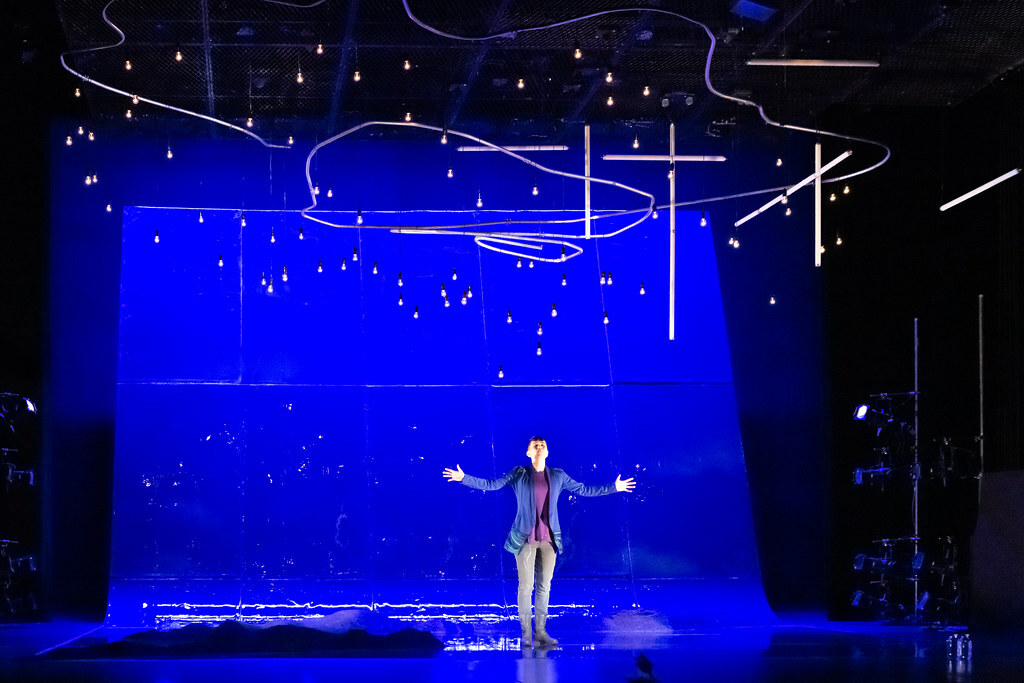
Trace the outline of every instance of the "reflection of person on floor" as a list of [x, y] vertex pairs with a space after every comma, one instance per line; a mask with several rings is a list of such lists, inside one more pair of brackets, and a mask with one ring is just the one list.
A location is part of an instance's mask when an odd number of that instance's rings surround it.
[[562, 490], [584, 496], [596, 496], [633, 490], [635, 484], [632, 478], [623, 480], [618, 475], [614, 483], [601, 486], [587, 486], [574, 480], [559, 468], [545, 468], [548, 451], [544, 438], [534, 436], [529, 443], [527, 453], [533, 468], [517, 467], [505, 475], [494, 479], [484, 479], [465, 474], [457, 464], [456, 469], [444, 468], [443, 475], [448, 480], [486, 491], [493, 491], [508, 485], [512, 486], [517, 499], [517, 512], [513, 525], [503, 547], [515, 555], [519, 577], [518, 608], [524, 648], [532, 644], [531, 613], [531, 597], [536, 579], [536, 643], [542, 646], [557, 645], [557, 641], [546, 633], [549, 590], [557, 552], [562, 551], [562, 540], [557, 511], [557, 499]]

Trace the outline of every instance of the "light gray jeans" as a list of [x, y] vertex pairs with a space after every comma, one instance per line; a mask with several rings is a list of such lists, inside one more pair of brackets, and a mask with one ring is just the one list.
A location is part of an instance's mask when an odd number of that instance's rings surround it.
[[516, 556], [518, 575], [518, 609], [520, 617], [529, 618], [531, 605], [531, 593], [535, 593], [535, 607], [537, 616], [546, 616], [548, 609], [549, 591], [557, 554], [552, 542], [533, 542], [525, 543]]

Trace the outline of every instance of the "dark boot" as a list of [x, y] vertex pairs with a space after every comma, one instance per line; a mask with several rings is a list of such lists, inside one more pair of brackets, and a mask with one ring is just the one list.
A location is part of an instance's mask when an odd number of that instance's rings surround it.
[[538, 646], [551, 647], [558, 645], [558, 641], [546, 632], [546, 624], [547, 614], [537, 613], [536, 616], [536, 642]]

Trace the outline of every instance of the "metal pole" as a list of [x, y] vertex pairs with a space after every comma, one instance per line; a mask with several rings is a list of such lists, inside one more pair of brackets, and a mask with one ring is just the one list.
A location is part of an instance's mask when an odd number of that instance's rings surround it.
[[[920, 401], [919, 392], [919, 349], [918, 318], [914, 318], [914, 434], [913, 457], [913, 502], [912, 506], [913, 522], [913, 553], [915, 557], [919, 551], [919, 502], [918, 498], [919, 492], [919, 405]], [[914, 623], [918, 621], [919, 582], [915, 576], [913, 583], [914, 591]]]
[[984, 394], [983, 331], [983, 295], [978, 294], [978, 376], [979, 398], [979, 424], [978, 447], [979, 451], [978, 496], [979, 510], [981, 501], [981, 481], [984, 471]]
[[585, 181], [585, 238], [589, 239], [591, 236], [591, 196], [590, 169], [591, 151], [590, 128], [589, 124], [585, 126], [585, 157], [584, 161], [585, 165], [584, 171]]
[[674, 170], [675, 144], [674, 123], [670, 123], [669, 160], [671, 173], [669, 190], [670, 194], [669, 221], [670, 234], [669, 257], [669, 340], [674, 340], [675, 330], [675, 258], [676, 248], [675, 243], [676, 235], [675, 216], [676, 188]]
[[815, 234], [814, 239], [814, 263], [815, 267], [821, 267], [821, 246], [822, 242], [821, 233], [821, 213], [822, 207], [821, 192], [822, 184], [821, 143], [816, 141], [814, 156], [815, 169], [814, 188], [814, 200], [815, 204], [814, 225]]

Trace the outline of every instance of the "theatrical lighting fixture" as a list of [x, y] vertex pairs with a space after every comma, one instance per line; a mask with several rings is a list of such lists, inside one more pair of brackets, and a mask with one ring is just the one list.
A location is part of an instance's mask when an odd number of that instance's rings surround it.
[[416, 319], [419, 317], [418, 306], [414, 306], [413, 318]]
[[524, 79], [520, 78], [519, 78], [517, 82], [516, 87], [519, 89], [523, 89], [525, 88], [525, 84]]
[[558, 313], [557, 312], [556, 304], [552, 302], [551, 312], [551, 316], [552, 318], [557, 317]]
[[301, 226], [299, 227], [298, 238], [300, 240], [304, 240], [304, 234], [303, 229]]
[[504, 377], [504, 374], [503, 369], [501, 365], [499, 365], [498, 376], [499, 380], [500, 379]]
[[323, 271], [322, 260], [318, 260], [318, 264], [317, 271], [319, 273], [323, 273]]
[[643, 95], [645, 96], [649, 96], [650, 94], [650, 87], [645, 85], [643, 91]]
[[528, 262], [528, 267], [532, 269], [533, 267], [534, 269], [534, 262], [531, 258]]
[[397, 286], [402, 287], [404, 283], [403, 281], [402, 272], [399, 272], [397, 278]]
[[787, 67], [791, 66], [800, 67], [850, 67], [873, 68], [879, 66], [879, 62], [874, 60], [852, 60], [830, 59], [775, 59], [753, 58], [746, 61], [747, 66], [783, 66]]
[[159, 231], [155, 229], [154, 239], [154, 243], [158, 243], [160, 242]]
[[542, 349], [541, 342], [538, 342], [537, 346], [536, 355], [541, 357], [542, 353]]
[[1016, 168], [966, 193], [939, 207], [939, 211], [945, 211], [962, 202], [965, 201], [1018, 174], [1022, 169]]
[[639, 294], [641, 295], [645, 295], [646, 291], [645, 290], [644, 284], [642, 281], [640, 284]]
[[353, 76], [353, 81], [358, 83], [361, 79], [361, 74], [359, 70], [355, 70]]
[[182, 61], [183, 57], [183, 56], [180, 50], [177, 50], [175, 54], [175, 61], [179, 61], [178, 62]]
[[824, 245], [819, 245], [819, 253], [823, 254], [826, 250]]
[[287, 267], [286, 264], [283, 268], [282, 276], [281, 278], [282, 282], [287, 282], [288, 280], [288, 274]]
[[539, 336], [543, 335], [543, 332], [542, 323], [538, 321], [537, 334]]

